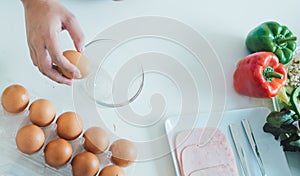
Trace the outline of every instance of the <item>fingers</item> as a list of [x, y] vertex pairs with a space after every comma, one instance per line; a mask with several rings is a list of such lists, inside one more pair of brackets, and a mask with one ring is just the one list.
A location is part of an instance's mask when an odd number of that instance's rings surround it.
[[77, 50], [82, 51], [84, 47], [84, 39], [83, 34], [79, 25], [74, 16], [65, 8], [57, 1], [35, 1], [30, 6], [25, 4], [26, 31], [30, 54], [32, 59], [33, 64], [38, 67], [41, 72], [48, 77], [59, 83], [63, 83], [69, 85], [71, 85], [72, 80], [64, 77], [58, 70], [53, 68], [53, 65], [55, 65], [72, 75], [75, 78], [81, 78], [80, 72], [77, 67], [70, 63], [63, 55], [59, 45], [58, 34], [64, 28], [68, 30], [71, 37]]
[[81, 76], [80, 71], [63, 56], [60, 48], [58, 42], [58, 37], [55, 31], [46, 36], [47, 38], [48, 39], [41, 40], [37, 40], [29, 41], [29, 49], [33, 64], [39, 68], [40, 72], [49, 78], [61, 84], [72, 85], [72, 80], [69, 79], [63, 76], [58, 70], [53, 68], [53, 64], [54, 64], [74, 76], [74, 78], [80, 78]]
[[83, 52], [84, 48], [84, 35], [80, 26], [78, 22], [74, 16], [74, 15], [71, 14], [67, 16], [66, 19], [64, 19], [62, 23], [63, 23], [63, 28], [67, 30], [69, 33], [73, 41], [77, 51], [82, 52]]
[[54, 63], [59, 67], [69, 73], [75, 77], [73, 78], [81, 78], [81, 76], [80, 72], [77, 67], [72, 64], [63, 56], [58, 43], [58, 39], [56, 34], [55, 33], [48, 37], [52, 39], [50, 40], [46, 40], [46, 47], [51, 58], [53, 62]]
[[38, 66], [37, 56], [35, 50], [30, 46], [29, 45], [30, 54], [32, 61], [34, 65], [34, 66]]
[[49, 78], [55, 81], [60, 84], [72, 85], [72, 80], [69, 79], [65, 77], [59, 72], [55, 69], [53, 69], [53, 65], [51, 59], [49, 55], [45, 49], [46, 48], [42, 48], [38, 49], [39, 53], [37, 53], [37, 55], [38, 59], [37, 60], [37, 66], [40, 72]]

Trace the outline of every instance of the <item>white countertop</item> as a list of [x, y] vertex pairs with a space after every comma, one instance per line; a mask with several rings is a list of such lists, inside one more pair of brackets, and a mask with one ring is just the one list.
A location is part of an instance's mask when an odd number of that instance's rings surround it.
[[[235, 92], [232, 81], [235, 65], [239, 59], [245, 57], [248, 53], [244, 44], [245, 38], [248, 32], [259, 24], [265, 21], [274, 20], [286, 25], [291, 29], [296, 36], [300, 36], [300, 25], [299, 21], [300, 11], [300, 2], [296, 0], [291, 0], [286, 2], [266, 0], [265, 1], [255, 0], [250, 1], [232, 0], [223, 1], [215, 0], [206, 1], [196, 0], [154, 0], [150, 1], [142, 0], [127, 0], [121, 1], [99, 0], [62, 0], [61, 2], [76, 15], [86, 36], [86, 41], [93, 39], [98, 33], [119, 22], [136, 17], [147, 16], [159, 16], [171, 18], [179, 21], [191, 27], [207, 39], [218, 56], [226, 78], [225, 97], [225, 110], [264, 106], [271, 107], [270, 101], [242, 96]], [[2, 0], [2, 4], [0, 8], [0, 33], [1, 37], [0, 50], [0, 80], [15, 82], [25, 85], [27, 89], [52, 101], [58, 106], [63, 107], [63, 109], [74, 109], [73, 104], [74, 97], [73, 96], [72, 87], [57, 84], [42, 75], [33, 65], [30, 58], [27, 46], [25, 30], [24, 13], [21, 2], [17, 1], [6, 1]], [[172, 176], [175, 174], [170, 155], [165, 155], [156, 159], [139, 162], [135, 165], [133, 175], [143, 175], [152, 176], [157, 175]], [[74, 49], [71, 40], [65, 31], [61, 35], [61, 45], [62, 49]], [[178, 113], [173, 106], [167, 109], [165, 115], [170, 115]], [[163, 149], [168, 147], [167, 143], [162, 143], [160, 147]], [[202, 111], [209, 110], [209, 105], [204, 105]], [[128, 128], [129, 134], [135, 134], [135, 131]], [[150, 135], [145, 138], [139, 136], [141, 140], [148, 139]], [[201, 87], [202, 83], [197, 81], [197, 86]], [[157, 84], [153, 88], [161, 89]], [[206, 100], [203, 94], [200, 100]], [[144, 114], [148, 109], [144, 107]], [[291, 167], [297, 165], [292, 162]], [[209, 66], [209, 70], [215, 67]], [[217, 98], [222, 95], [216, 94]]]

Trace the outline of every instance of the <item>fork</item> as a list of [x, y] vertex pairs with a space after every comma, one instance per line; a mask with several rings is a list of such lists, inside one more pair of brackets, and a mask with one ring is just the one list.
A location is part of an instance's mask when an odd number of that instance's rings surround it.
[[248, 140], [251, 146], [251, 148], [255, 156], [257, 162], [259, 166], [262, 176], [267, 176], [267, 175], [264, 168], [262, 160], [260, 156], [260, 154], [258, 150], [257, 144], [254, 137], [252, 129], [248, 120], [246, 119], [244, 119], [240, 122], [242, 122], [242, 125], [246, 134]]
[[239, 138], [237, 130], [235, 125], [230, 123], [229, 128], [231, 134], [232, 140], [233, 138], [234, 145], [236, 149], [241, 165], [245, 176], [249, 176], [248, 168], [246, 162], [244, 151], [240, 143], [240, 138]]

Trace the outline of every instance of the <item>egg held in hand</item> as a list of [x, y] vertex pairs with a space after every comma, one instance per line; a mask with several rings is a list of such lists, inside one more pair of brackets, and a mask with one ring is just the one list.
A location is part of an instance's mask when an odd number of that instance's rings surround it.
[[137, 156], [137, 149], [134, 143], [128, 140], [124, 139], [120, 139], [115, 141], [114, 141], [110, 147], [109, 150], [112, 154], [111, 159], [112, 162], [117, 165], [123, 167], [125, 167], [131, 164], [134, 162]]
[[[63, 52], [63, 56], [67, 58], [69, 62], [76, 66], [79, 70], [81, 74], [82, 77], [80, 79], [87, 77], [91, 72], [91, 64], [89, 60], [88, 60], [86, 56], [85, 57], [82, 53], [72, 50], [67, 50]], [[73, 75], [72, 75], [63, 69], [61, 67], [60, 70], [64, 76], [70, 79], [73, 79]]]
[[30, 96], [28, 92], [23, 86], [16, 84], [8, 86], [2, 93], [1, 102], [3, 107], [7, 112], [14, 113], [18, 113], [24, 111], [27, 106], [28, 106], [30, 98]]
[[31, 104], [29, 108], [29, 117], [32, 123], [37, 125], [41, 127], [47, 126], [48, 125], [54, 120], [56, 113], [54, 105], [48, 100], [44, 99], [40, 99], [36, 100], [32, 103]]
[[19, 129], [16, 136], [16, 144], [18, 149], [22, 152], [28, 154], [32, 154], [38, 151], [42, 148], [43, 145], [45, 140], [45, 136], [43, 130], [39, 127], [35, 125], [31, 124], [29, 124]]
[[100, 162], [96, 155], [90, 152], [80, 152], [82, 153], [78, 153], [73, 159], [71, 163], [72, 168], [72, 172], [73, 176], [93, 176], [97, 174], [100, 168]]

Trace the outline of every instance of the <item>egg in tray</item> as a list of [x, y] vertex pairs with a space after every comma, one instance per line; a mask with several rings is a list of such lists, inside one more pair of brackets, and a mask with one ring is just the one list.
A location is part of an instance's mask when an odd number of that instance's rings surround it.
[[[125, 167], [132, 167], [132, 163], [136, 160], [138, 152], [134, 143], [126, 139], [118, 139], [112, 142], [105, 130], [98, 126], [94, 126], [84, 129], [84, 125], [81, 116], [75, 112], [71, 111], [63, 111], [58, 113], [57, 109], [51, 101], [38, 97], [32, 98], [26, 88], [20, 84], [11, 84], [6, 86], [1, 97], [1, 110], [0, 124], [2, 129], [0, 133], [3, 138], [12, 138], [3, 146], [2, 144], [3, 151], [8, 150], [11, 159], [24, 160], [24, 162], [29, 162], [36, 166], [42, 166], [39, 168], [31, 169], [33, 173], [38, 172], [36, 175], [47, 174], [80, 176], [92, 176], [96, 175], [103, 176], [126, 176]], [[11, 173], [21, 173], [27, 175], [23, 171], [22, 164], [17, 167], [13, 167], [9, 168], [8, 165], [1, 165], [0, 161], [0, 175]], [[23, 156], [18, 158], [15, 156]]]

